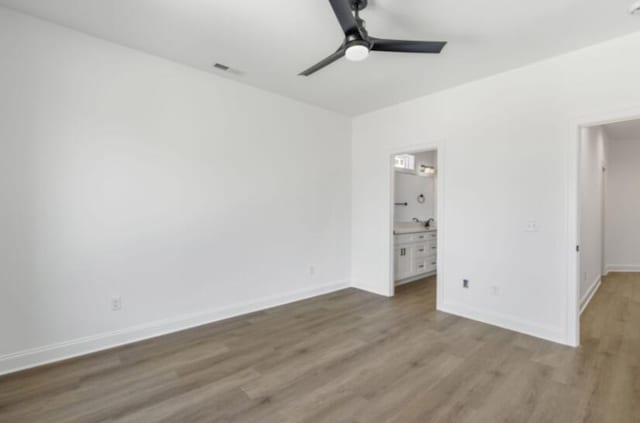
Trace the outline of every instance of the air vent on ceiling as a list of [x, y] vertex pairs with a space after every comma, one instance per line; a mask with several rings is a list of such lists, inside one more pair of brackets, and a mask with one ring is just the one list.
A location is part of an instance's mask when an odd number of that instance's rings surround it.
[[244, 73], [239, 70], [230, 67], [224, 64], [220, 63], [214, 63], [213, 68], [220, 71], [238, 76], [244, 75], [242, 74]]

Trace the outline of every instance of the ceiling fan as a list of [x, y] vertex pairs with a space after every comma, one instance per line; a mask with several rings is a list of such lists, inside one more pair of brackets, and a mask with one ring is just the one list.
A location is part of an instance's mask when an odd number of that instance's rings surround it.
[[367, 7], [368, 0], [328, 0], [345, 35], [345, 40], [336, 52], [309, 68], [300, 73], [301, 76], [309, 76], [343, 57], [351, 61], [361, 61], [367, 58], [370, 51], [398, 52], [409, 53], [422, 53], [439, 54], [447, 43], [430, 41], [411, 41], [382, 39], [370, 36], [365, 27], [365, 21], [359, 17], [359, 12]]

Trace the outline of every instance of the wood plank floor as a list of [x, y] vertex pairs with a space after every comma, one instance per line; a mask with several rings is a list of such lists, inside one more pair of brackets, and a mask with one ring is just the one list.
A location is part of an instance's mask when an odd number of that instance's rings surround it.
[[0, 422], [279, 422], [425, 423], [574, 422], [615, 423], [640, 422], [640, 274], [614, 274], [606, 279], [582, 318], [583, 347], [573, 349], [435, 311], [435, 280], [431, 278], [401, 287], [394, 299], [386, 299], [355, 290], [344, 291], [52, 365], [0, 378]]

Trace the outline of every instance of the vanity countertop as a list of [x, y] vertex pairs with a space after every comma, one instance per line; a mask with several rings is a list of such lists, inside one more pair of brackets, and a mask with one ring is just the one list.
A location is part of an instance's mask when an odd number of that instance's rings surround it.
[[408, 234], [417, 233], [429, 232], [433, 232], [437, 231], [437, 228], [431, 227], [426, 227], [422, 224], [412, 223], [394, 223], [394, 235]]

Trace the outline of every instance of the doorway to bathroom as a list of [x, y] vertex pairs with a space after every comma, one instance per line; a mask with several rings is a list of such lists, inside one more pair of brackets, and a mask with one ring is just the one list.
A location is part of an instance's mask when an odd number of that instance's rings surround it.
[[441, 189], [440, 178], [439, 154], [436, 148], [395, 153], [391, 157], [391, 167], [392, 235], [391, 292], [395, 293], [397, 287], [413, 284], [430, 284], [435, 288], [437, 284], [439, 257], [438, 253], [439, 245], [439, 193]]

